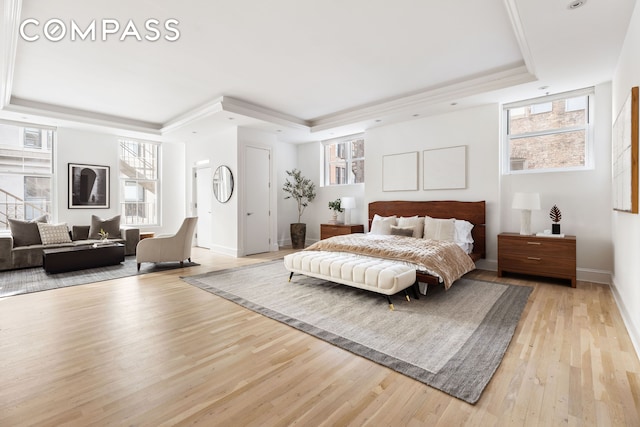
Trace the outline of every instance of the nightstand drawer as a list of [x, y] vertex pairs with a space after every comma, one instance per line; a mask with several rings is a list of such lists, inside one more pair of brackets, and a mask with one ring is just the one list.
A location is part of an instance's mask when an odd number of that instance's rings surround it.
[[552, 238], [542, 238], [528, 237], [516, 238], [502, 237], [499, 239], [500, 253], [518, 254], [541, 257], [545, 256], [550, 257], [567, 257], [571, 258], [575, 257], [575, 240], [568, 240]]
[[501, 253], [498, 261], [501, 269], [503, 270], [528, 274], [532, 274], [555, 277], [563, 277], [570, 278], [575, 276], [576, 268], [575, 259], [560, 258], [552, 256], [538, 256], [531, 254], [527, 255], [511, 254], [505, 254]]

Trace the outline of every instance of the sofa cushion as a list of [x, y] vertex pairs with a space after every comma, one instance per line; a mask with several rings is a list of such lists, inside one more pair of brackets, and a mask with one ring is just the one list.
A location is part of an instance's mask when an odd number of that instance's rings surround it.
[[39, 217], [29, 221], [14, 219], [10, 218], [8, 219], [13, 239], [13, 246], [16, 247], [34, 245], [42, 244], [40, 234], [37, 223], [47, 223], [47, 215], [43, 215]]
[[65, 243], [71, 243], [71, 239], [69, 233], [66, 223], [57, 224], [37, 223], [43, 245], [47, 245]]
[[89, 239], [100, 239], [101, 237], [99, 233], [102, 230], [107, 233], [109, 238], [120, 238], [120, 215], [117, 215], [111, 218], [107, 219], [103, 219], [93, 214], [91, 218], [91, 223], [89, 231]]
[[82, 240], [86, 240], [88, 239], [90, 226], [78, 226], [74, 225], [73, 227], [72, 225], [72, 240], [75, 241]]

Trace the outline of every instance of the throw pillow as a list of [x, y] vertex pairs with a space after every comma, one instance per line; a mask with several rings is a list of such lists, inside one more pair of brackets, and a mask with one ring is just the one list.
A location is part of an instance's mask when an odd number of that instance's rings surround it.
[[72, 227], [72, 240], [75, 241], [82, 240], [86, 240], [88, 239], [90, 226], [79, 226], [75, 225], [73, 226]]
[[429, 239], [448, 241], [454, 241], [455, 223], [455, 219], [437, 219], [429, 217], [425, 217], [424, 238]]
[[42, 244], [38, 228], [37, 223], [47, 223], [47, 215], [43, 215], [30, 221], [27, 221], [9, 218], [8, 220], [13, 240], [13, 247], [36, 245]]
[[413, 227], [413, 237], [419, 238], [423, 238], [424, 230], [424, 217], [412, 216], [414, 217], [402, 217], [398, 218], [398, 227]]
[[117, 215], [111, 218], [107, 219], [103, 219], [95, 215], [92, 215], [88, 239], [100, 239], [100, 231], [103, 230], [108, 234], [108, 238], [120, 238], [120, 215]]
[[414, 235], [414, 227], [405, 227], [395, 226], [393, 225], [390, 227], [391, 231], [391, 235], [396, 235], [409, 237], [413, 237]]
[[66, 223], [57, 224], [37, 223], [37, 224], [42, 242], [42, 244], [47, 245], [65, 243], [71, 243], [71, 239], [69, 233]]
[[391, 235], [391, 226], [396, 224], [396, 216], [382, 217], [376, 214], [375, 213], [372, 223], [370, 233], [380, 235]]

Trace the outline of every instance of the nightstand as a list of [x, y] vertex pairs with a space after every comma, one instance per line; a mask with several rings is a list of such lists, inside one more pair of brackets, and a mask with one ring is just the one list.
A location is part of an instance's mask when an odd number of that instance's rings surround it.
[[345, 235], [355, 233], [364, 233], [364, 226], [361, 224], [320, 224], [320, 236], [321, 240], [331, 237], [339, 235]]
[[563, 237], [543, 237], [522, 235], [515, 233], [500, 233], [498, 237], [498, 277], [502, 276], [504, 272], [510, 272], [558, 278], [571, 280], [571, 286], [576, 288], [576, 237], [567, 235]]

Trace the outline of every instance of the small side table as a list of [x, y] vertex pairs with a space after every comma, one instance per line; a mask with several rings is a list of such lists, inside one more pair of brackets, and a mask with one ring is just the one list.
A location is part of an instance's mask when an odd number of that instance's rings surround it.
[[155, 234], [154, 232], [140, 232], [139, 235], [140, 236], [139, 239], [142, 240], [146, 238], [152, 238], [156, 235]]
[[498, 277], [503, 276], [504, 272], [510, 272], [566, 279], [570, 281], [572, 287], [576, 288], [576, 236], [550, 237], [527, 236], [514, 233], [499, 233], [498, 238]]
[[344, 235], [356, 233], [364, 233], [364, 225], [360, 224], [321, 224], [320, 236], [321, 240], [331, 237], [339, 235]]

